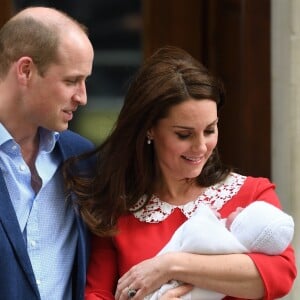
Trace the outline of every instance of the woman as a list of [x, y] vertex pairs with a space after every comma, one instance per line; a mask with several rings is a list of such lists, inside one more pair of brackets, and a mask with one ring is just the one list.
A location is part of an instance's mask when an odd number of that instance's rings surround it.
[[[219, 112], [224, 103], [224, 92], [222, 84], [214, 77], [197, 61], [183, 50], [173, 47], [166, 47], [159, 50], [143, 64], [130, 86], [122, 109], [112, 132], [102, 145], [94, 152], [70, 162], [66, 165], [66, 181], [69, 189], [75, 191], [79, 199], [81, 215], [95, 235], [92, 241], [92, 249], [87, 278], [86, 299], [142, 299], [170, 280], [176, 280], [188, 284], [171, 292], [163, 299], [175, 299], [190, 290], [190, 285], [228, 295], [225, 299], [272, 299], [279, 298], [287, 294], [291, 288], [296, 275], [294, 252], [290, 246], [280, 255], [269, 256], [261, 253], [212, 255], [205, 255], [177, 252], [156, 256], [179, 226], [193, 215], [200, 203], [205, 203], [225, 218], [238, 207], [244, 207], [257, 199], [263, 200], [281, 208], [281, 206], [273, 185], [268, 179], [248, 177], [233, 172], [220, 161], [217, 149]], [[93, 155], [97, 156], [97, 174], [90, 180], [75, 175], [73, 166], [76, 162]]]

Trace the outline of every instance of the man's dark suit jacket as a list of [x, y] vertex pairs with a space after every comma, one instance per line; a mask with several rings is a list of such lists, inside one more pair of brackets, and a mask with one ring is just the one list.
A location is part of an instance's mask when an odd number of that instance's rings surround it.
[[[19, 227], [18, 221], [3, 177], [2, 171], [0, 171], [0, 300], [38, 300], [40, 297], [33, 272], [29, 257], [27, 252], [22, 233]], [[76, 220], [78, 231], [78, 240], [76, 256], [73, 269], [73, 299], [80, 300], [84, 299], [84, 290], [89, 244], [87, 231], [82, 221], [76, 213]], [[64, 131], [61, 135], [56, 145], [60, 151], [64, 160], [69, 157], [92, 149], [93, 145], [89, 141], [70, 131]], [[62, 299], [54, 299], [57, 300], [64, 300]]]

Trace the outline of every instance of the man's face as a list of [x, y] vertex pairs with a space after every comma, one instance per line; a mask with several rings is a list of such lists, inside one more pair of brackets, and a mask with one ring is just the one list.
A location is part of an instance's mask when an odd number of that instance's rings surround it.
[[[80, 105], [85, 105], [87, 101], [86, 87], [85, 83], [86, 79], [92, 72], [93, 56], [93, 50], [91, 44], [85, 36], [74, 37], [64, 40], [58, 50], [59, 61], [50, 65], [43, 75], [40, 75], [37, 70], [33, 74], [28, 90], [26, 106], [28, 103], [27, 111], [34, 126], [39, 127], [43, 127], [50, 130], [61, 131], [68, 128], [68, 122], [73, 118], [73, 114]], [[77, 39], [77, 43], [73, 42]]]

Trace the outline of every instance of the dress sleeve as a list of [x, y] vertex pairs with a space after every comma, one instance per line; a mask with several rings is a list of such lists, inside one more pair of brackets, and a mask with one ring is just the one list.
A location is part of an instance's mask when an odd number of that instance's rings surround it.
[[292, 286], [297, 273], [295, 265], [294, 250], [290, 245], [281, 255], [270, 256], [257, 253], [248, 254], [254, 262], [262, 277], [265, 287], [266, 292], [265, 295], [264, 300], [270, 300], [280, 298], [288, 294]]
[[117, 264], [116, 251], [111, 238], [103, 238], [92, 236], [91, 249], [92, 249], [90, 258], [89, 263], [87, 275], [87, 282], [85, 292], [85, 300], [114, 300], [114, 292], [116, 284], [117, 272]]
[[[295, 279], [297, 275], [297, 271], [295, 261], [295, 256], [293, 247], [290, 245], [282, 254], [273, 256], [259, 253], [250, 253], [248, 254], [255, 264], [262, 278], [265, 288], [265, 295], [263, 300], [271, 300], [281, 298], [289, 293], [293, 285]], [[268, 179], [262, 178], [255, 178], [249, 177], [237, 195], [232, 198], [230, 205], [225, 208], [223, 212], [227, 215], [234, 207], [240, 206], [244, 206], [256, 200], [262, 200], [281, 208], [281, 204], [275, 191], [275, 186]], [[226, 300], [233, 299], [237, 298], [225, 297]]]

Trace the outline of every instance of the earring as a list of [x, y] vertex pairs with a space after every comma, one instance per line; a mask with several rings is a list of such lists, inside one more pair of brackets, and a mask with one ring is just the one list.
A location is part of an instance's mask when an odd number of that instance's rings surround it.
[[149, 137], [147, 140], [147, 144], [150, 145], [151, 143], [151, 139]]

